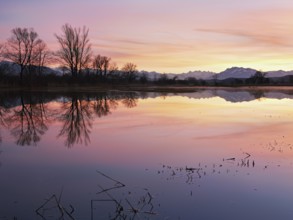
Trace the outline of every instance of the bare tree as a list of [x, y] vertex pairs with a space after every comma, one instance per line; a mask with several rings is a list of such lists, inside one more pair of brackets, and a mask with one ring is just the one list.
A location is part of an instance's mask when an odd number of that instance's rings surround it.
[[54, 62], [54, 58], [53, 54], [48, 48], [45, 42], [40, 42], [42, 43], [38, 44], [34, 51], [34, 57], [35, 55], [34, 63], [33, 63], [38, 69], [38, 74], [41, 74], [45, 65], [49, 64], [53, 62]]
[[38, 34], [31, 28], [30, 29], [26, 28], [15, 28], [11, 30], [12, 36], [8, 39], [5, 45], [2, 53], [4, 58], [5, 59], [9, 60], [19, 65], [20, 67], [20, 79], [22, 84], [24, 71], [29, 65], [32, 65], [36, 57], [34, 53], [35, 48], [43, 42], [40, 38], [39, 40]]
[[104, 56], [98, 55], [94, 57], [93, 63], [93, 67], [95, 70], [97, 75], [101, 76], [102, 78], [106, 78], [109, 72], [110, 68], [110, 64], [111, 58], [106, 56]]
[[252, 83], [256, 85], [258, 84], [262, 84], [266, 82], [266, 77], [267, 73], [260, 71], [256, 71], [254, 75], [252, 75], [249, 79], [248, 77], [247, 81]]
[[109, 81], [109, 78], [112, 82], [117, 81], [119, 81], [121, 79], [121, 75], [118, 67], [116, 63], [115, 62], [111, 62], [109, 66], [108, 75], [107, 77]]
[[3, 56], [2, 52], [4, 47], [4, 45], [0, 43], [0, 62]]
[[98, 55], [94, 57], [93, 62], [93, 69], [95, 70], [96, 74], [96, 75], [101, 76], [103, 72], [103, 60], [101, 55]]
[[129, 82], [131, 82], [135, 80], [137, 76], [136, 74], [137, 72], [137, 68], [136, 70], [137, 66], [135, 64], [131, 63], [127, 63], [123, 66], [122, 70], [124, 78]]
[[62, 28], [63, 35], [59, 35], [55, 34], [55, 36], [59, 43], [61, 48], [56, 52], [57, 57], [62, 61], [63, 65], [67, 66], [71, 71], [72, 76], [77, 76], [77, 74], [80, 74], [83, 68], [86, 68], [90, 61], [91, 55], [91, 45], [89, 42], [88, 34], [90, 30], [83, 26], [83, 29], [77, 28], [73, 28], [70, 24], [65, 24]]
[[214, 82], [214, 85], [218, 85], [218, 74], [214, 74], [213, 73], [212, 78]]
[[111, 62], [109, 68], [109, 74], [112, 74], [110, 75], [117, 73], [119, 68], [118, 67], [116, 63], [115, 62]]

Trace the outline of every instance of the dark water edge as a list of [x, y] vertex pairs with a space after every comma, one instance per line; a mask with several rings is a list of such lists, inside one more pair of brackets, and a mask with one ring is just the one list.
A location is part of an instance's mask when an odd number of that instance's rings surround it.
[[[251, 101], [262, 98], [279, 99], [285, 99], [283, 98], [293, 99], [293, 87], [275, 86], [266, 87], [266, 86], [259, 87], [255, 86], [247, 87], [204, 87], [172, 86], [143, 86], [132, 86], [98, 87], [82, 87], [78, 86], [66, 87], [36, 88], [29, 88], [25, 89], [21, 88], [12, 89], [8, 88], [4, 88], [0, 89], [0, 100], [2, 104], [6, 98], [11, 98], [12, 102], [20, 96], [39, 96], [45, 98], [45, 100], [49, 101], [59, 97], [67, 97], [73, 94], [82, 94], [82, 96], [88, 97], [95, 96], [96, 93], [99, 96], [107, 95], [115, 98], [119, 98], [119, 93], [126, 94], [131, 94], [138, 98], [148, 98], [148, 96], [153, 98], [163, 96], [170, 96], [175, 95], [184, 96], [197, 99], [204, 98], [220, 97], [228, 101], [234, 102]], [[229, 97], [234, 97], [232, 101]]]

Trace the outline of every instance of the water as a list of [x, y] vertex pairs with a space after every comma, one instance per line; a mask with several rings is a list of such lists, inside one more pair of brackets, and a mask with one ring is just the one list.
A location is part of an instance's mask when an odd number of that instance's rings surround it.
[[11, 219], [177, 219], [293, 219], [293, 213], [293, 110], [293, 95], [291, 91], [215, 90], [201, 90], [194, 93], [184, 93], [174, 94], [168, 93], [110, 92], [96, 93], [44, 93], [8, 92], [0, 94], [0, 181], [0, 220]]

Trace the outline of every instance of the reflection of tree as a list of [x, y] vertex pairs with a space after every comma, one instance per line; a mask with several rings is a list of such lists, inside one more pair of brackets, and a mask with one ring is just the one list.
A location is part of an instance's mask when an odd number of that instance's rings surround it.
[[93, 113], [100, 117], [106, 116], [111, 113], [111, 110], [116, 109], [118, 105], [118, 100], [122, 100], [122, 102], [126, 107], [131, 108], [137, 106], [137, 97], [136, 93], [128, 93], [121, 96], [116, 96], [112, 94], [108, 93], [101, 93], [94, 96], [95, 97], [88, 95], [86, 100], [82, 97], [75, 95], [71, 96], [69, 101], [63, 103], [61, 117], [59, 118], [62, 123], [63, 121], [63, 126], [58, 136], [61, 137], [61, 136], [65, 137], [65, 143], [67, 147], [72, 147], [76, 143], [83, 143], [88, 144], [90, 141], [90, 136], [92, 125], [93, 117]]
[[14, 108], [12, 114], [7, 120], [9, 127], [12, 127], [11, 130], [12, 135], [17, 139], [16, 143], [21, 146], [35, 144], [40, 141], [40, 136], [44, 134], [48, 128], [46, 124], [47, 119], [46, 112], [46, 107], [42, 101], [43, 100], [39, 100], [35, 104], [32, 100], [32, 96], [29, 96], [28, 103], [26, 103], [22, 94], [20, 98], [21, 105]]
[[86, 144], [91, 141], [89, 135], [91, 130], [92, 124], [92, 112], [90, 106], [90, 100], [83, 100], [75, 95], [71, 97], [71, 101], [63, 103], [62, 110], [63, 108], [63, 113], [60, 118], [60, 121], [64, 123], [62, 128], [58, 136], [64, 136], [66, 139], [65, 143], [67, 147], [72, 147], [76, 143], [80, 143], [84, 142]]
[[125, 107], [130, 108], [136, 107], [137, 105], [138, 100], [137, 93], [135, 93], [129, 92], [131, 93], [126, 93], [122, 100], [122, 104], [123, 103]]
[[106, 116], [111, 113], [111, 109], [116, 109], [118, 105], [118, 102], [110, 96], [107, 95], [107, 94], [104, 94], [97, 96], [95, 101], [93, 101], [93, 108], [95, 112], [98, 117]]
[[253, 90], [249, 92], [251, 93], [250, 94], [254, 96], [255, 99], [262, 99], [260, 98], [265, 97], [264, 92], [265, 91], [259, 90]]
[[0, 106], [0, 144], [2, 143], [2, 139], [1, 130], [2, 127], [6, 127], [5, 119], [9, 113], [10, 112], [9, 109], [8, 109], [4, 107]]
[[[60, 104], [57, 110], [54, 106], [50, 104], [50, 100], [56, 100], [59, 96], [55, 94], [28, 94], [23, 92], [20, 94], [18, 92], [14, 93], [0, 94], [0, 130], [4, 127], [8, 128], [15, 139], [17, 144], [22, 146], [35, 144], [40, 141], [41, 137], [48, 129], [47, 125], [51, 122], [58, 121], [62, 123], [58, 137], [63, 137], [67, 147], [71, 147], [76, 143], [83, 143], [88, 144], [90, 141], [90, 135], [94, 117], [103, 117], [108, 115], [121, 104], [128, 108], [132, 108], [136, 106], [140, 94], [135, 92], [128, 92], [124, 93], [116, 92], [107, 92], [95, 94], [83, 94], [77, 93], [71, 96], [67, 96], [66, 101]], [[1, 133], [0, 135], [0, 144], [1, 142]], [[44, 104], [45, 100], [48, 104]]]

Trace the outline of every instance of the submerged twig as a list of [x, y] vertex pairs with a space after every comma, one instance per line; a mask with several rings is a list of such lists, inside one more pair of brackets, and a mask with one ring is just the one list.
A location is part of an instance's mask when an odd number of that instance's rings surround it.
[[[59, 198], [54, 194], [48, 199], [35, 211], [37, 215], [38, 215], [44, 220], [46, 220], [46, 216], [45, 218], [44, 213], [47, 210], [52, 209], [57, 207], [61, 216], [60, 215], [59, 219], [63, 219], [65, 214], [72, 220], [74, 220], [74, 217], [72, 215], [74, 211], [74, 209], [72, 205], [70, 205], [71, 211], [67, 211], [67, 209], [62, 206], [61, 202], [61, 198], [63, 190], [63, 188], [59, 197]], [[55, 202], [56, 204], [56, 206], [46, 209], [45, 208], [49, 202]], [[42, 210], [43, 210], [43, 213], [39, 212]]]
[[119, 181], [112, 178], [101, 172], [97, 170], [96, 172], [108, 179], [114, 182], [115, 183], [114, 186], [106, 189], [101, 188], [103, 187], [99, 186], [102, 190], [103, 189], [103, 190], [97, 193], [98, 194], [104, 193], [108, 191], [112, 191], [110, 190], [121, 188], [126, 186], [126, 185]]

